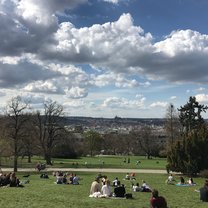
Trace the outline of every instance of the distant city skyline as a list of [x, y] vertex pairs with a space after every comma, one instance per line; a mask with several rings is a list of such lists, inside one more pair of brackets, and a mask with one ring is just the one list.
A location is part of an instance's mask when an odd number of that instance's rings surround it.
[[[18, 95], [31, 102], [31, 106], [35, 109], [41, 109], [44, 101], [51, 99], [63, 105], [66, 116], [79, 116], [112, 118], [116, 116], [124, 118], [165, 118], [167, 106], [171, 103], [177, 108], [187, 103], [190, 96], [195, 96], [199, 103], [208, 105], [208, 17], [207, 12], [208, 0], [100, 0], [0, 0], [0, 107], [2, 114], [8, 100]], [[203, 114], [203, 118], [208, 118], [207, 114]]]

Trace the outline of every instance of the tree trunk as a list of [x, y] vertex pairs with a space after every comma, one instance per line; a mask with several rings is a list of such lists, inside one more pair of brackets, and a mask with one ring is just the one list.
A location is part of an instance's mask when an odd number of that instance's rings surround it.
[[28, 158], [28, 163], [31, 163], [31, 155], [29, 153]]
[[45, 158], [47, 166], [48, 165], [52, 165], [51, 158], [52, 160], [51, 155], [52, 154], [47, 153], [46, 155], [45, 153]]
[[18, 156], [16, 155], [14, 155], [14, 159], [13, 170], [15, 172], [17, 172], [17, 168], [18, 160]]

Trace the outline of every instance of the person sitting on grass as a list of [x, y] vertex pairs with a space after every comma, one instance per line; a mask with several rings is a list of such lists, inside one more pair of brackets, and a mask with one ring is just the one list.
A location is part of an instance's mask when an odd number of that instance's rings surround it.
[[63, 184], [63, 176], [62, 172], [59, 172], [59, 170], [56, 174], [56, 184]]
[[135, 178], [136, 174], [134, 172], [130, 174], [130, 179], [132, 180], [136, 180], [136, 176]]
[[142, 192], [151, 192], [151, 189], [147, 183], [143, 180], [142, 182], [141, 191]]
[[12, 173], [11, 173], [10, 177], [10, 181], [9, 186], [12, 187], [23, 187], [23, 185], [20, 185], [20, 181], [18, 177], [17, 179], [15, 172], [14, 172]]
[[199, 189], [200, 195], [200, 200], [204, 202], [208, 202], [208, 180], [206, 180], [203, 187]]
[[90, 194], [89, 197], [100, 197], [101, 195], [101, 190], [100, 181], [100, 177], [96, 177], [94, 181], [92, 182], [90, 190]]
[[115, 197], [120, 197], [124, 198], [125, 196], [126, 191], [124, 185], [122, 184], [121, 186], [120, 181], [118, 181], [117, 185], [118, 186], [114, 188], [114, 193]]
[[45, 179], [49, 179], [49, 178], [48, 174], [44, 173], [43, 172], [40, 176], [40, 178]]
[[9, 173], [6, 174], [6, 173], [1, 176], [1, 181], [0, 179], [1, 184], [0, 185], [3, 186], [8, 186], [10, 183], [10, 177], [12, 173], [11, 172]]
[[62, 180], [63, 184], [69, 184], [67, 178], [67, 174], [64, 174]]
[[180, 180], [179, 184], [181, 185], [185, 184], [185, 180], [182, 175], [181, 177], [180, 175]]
[[190, 177], [187, 182], [188, 182], [189, 185], [195, 185], [196, 183], [195, 184], [192, 177]]
[[101, 193], [103, 197], [111, 197], [112, 195], [112, 193], [110, 185], [110, 181], [107, 179], [104, 183], [104, 184], [101, 189]]
[[142, 190], [140, 186], [139, 187], [139, 183], [136, 183], [136, 185], [133, 184], [132, 186], [132, 190], [135, 192], [138, 192]]
[[124, 179], [125, 180], [130, 180], [130, 176], [129, 173], [127, 173]]
[[113, 186], [116, 187], [117, 187], [118, 182], [119, 180], [117, 176], [114, 181], [113, 179]]
[[72, 184], [75, 185], [79, 185], [79, 179], [75, 173], [73, 179]]
[[171, 173], [168, 177], [168, 179], [166, 181], [167, 184], [174, 184], [175, 182], [175, 180], [172, 174]]
[[152, 196], [150, 200], [150, 207], [153, 208], [167, 208], [167, 203], [165, 198], [161, 196], [159, 196], [159, 194], [158, 190], [154, 189], [152, 191]]

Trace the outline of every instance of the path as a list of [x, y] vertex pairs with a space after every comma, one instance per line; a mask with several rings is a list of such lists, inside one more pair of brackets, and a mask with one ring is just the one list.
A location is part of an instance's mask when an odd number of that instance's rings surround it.
[[[134, 172], [137, 173], [150, 173], [163, 174], [167, 174], [167, 171], [165, 170], [146, 169], [120, 169], [96, 168], [46, 168], [48, 169], [44, 171], [50, 172], [57, 171], [58, 171], [75, 172], [107, 172], [124, 173]], [[36, 170], [33, 168], [18, 168], [18, 172], [33, 172]], [[11, 168], [2, 168], [2, 171], [7, 172], [11, 172], [14, 170]]]

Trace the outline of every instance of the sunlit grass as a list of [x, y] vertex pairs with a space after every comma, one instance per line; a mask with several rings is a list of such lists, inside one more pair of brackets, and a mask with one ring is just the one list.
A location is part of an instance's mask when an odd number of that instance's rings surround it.
[[[35, 208], [39, 207], [62, 208], [66, 207], [81, 208], [110, 208], [108, 207], [117, 208], [149, 208], [149, 200], [151, 195], [150, 193], [134, 192], [131, 191], [131, 182], [123, 180], [125, 173], [102, 173], [103, 175], [107, 175], [111, 182], [117, 175], [124, 185], [125, 184], [127, 192], [133, 194], [134, 199], [101, 199], [89, 198], [89, 192], [91, 183], [98, 173], [81, 172], [77, 172], [77, 175], [81, 178], [80, 185], [60, 185], [54, 184], [55, 179], [49, 172], [49, 179], [40, 179], [39, 174], [37, 173], [30, 173], [30, 183], [26, 184], [24, 188], [0, 188], [0, 207], [13, 208], [11, 207], [20, 208], [28, 208], [30, 207]], [[144, 180], [153, 188], [157, 188], [159, 191], [167, 200], [169, 208], [191, 208], [189, 207], [198, 208], [205, 208], [208, 204], [200, 202], [198, 193], [193, 190], [200, 188], [203, 185], [204, 179], [200, 178], [193, 178], [197, 185], [192, 187], [180, 187], [173, 185], [164, 184], [168, 174], [137, 174], [134, 183], [139, 182], [141, 185], [141, 181]], [[23, 180], [22, 174], [17, 174]], [[178, 176], [174, 177], [179, 180]]]
[[[123, 168], [138, 169], [136, 168], [143, 169], [165, 169], [167, 162], [165, 158], [155, 158], [148, 160], [143, 156], [98, 156], [94, 157], [81, 157], [77, 159], [63, 159], [53, 158], [53, 167], [64, 168], [96, 168]], [[32, 159], [32, 163], [28, 163], [26, 158], [23, 159], [19, 158], [18, 165], [18, 167], [23, 168], [34, 168], [36, 163], [39, 161], [43, 163], [45, 162], [42, 157], [33, 157]], [[2, 158], [1, 161], [2, 167], [12, 167], [13, 164], [11, 159], [6, 158]], [[126, 163], [123, 162], [125, 157], [126, 159]], [[127, 162], [129, 157], [130, 159], [130, 163]], [[140, 161], [139, 165], [136, 161]]]

